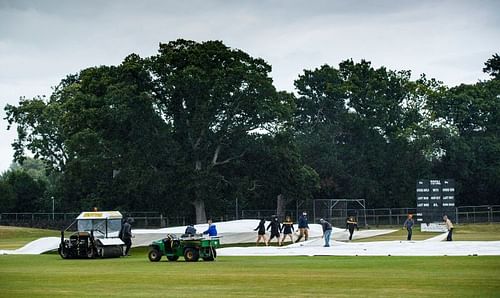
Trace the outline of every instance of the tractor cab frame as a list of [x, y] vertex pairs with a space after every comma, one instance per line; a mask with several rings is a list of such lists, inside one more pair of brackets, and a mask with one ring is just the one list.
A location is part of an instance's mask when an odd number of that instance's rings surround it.
[[[122, 214], [117, 211], [104, 211], [100, 212], [82, 212], [75, 220], [72, 224], [65, 229], [61, 231], [61, 240], [58, 252], [63, 259], [72, 258], [119, 257], [124, 255], [124, 244], [122, 240], [118, 238], [122, 225]], [[77, 231], [72, 233], [67, 240], [65, 237], [65, 233], [76, 227]]]

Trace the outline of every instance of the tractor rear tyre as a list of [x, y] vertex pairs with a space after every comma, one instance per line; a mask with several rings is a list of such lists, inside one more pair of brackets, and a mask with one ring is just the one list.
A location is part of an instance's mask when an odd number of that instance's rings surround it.
[[63, 247], [59, 247], [58, 251], [60, 256], [61, 256], [62, 259], [67, 259], [69, 256], [68, 252]]
[[154, 249], [153, 249], [149, 251], [148, 256], [149, 260], [152, 262], [156, 262], [160, 261], [162, 255], [161, 254], [158, 250]]
[[198, 261], [199, 257], [199, 252], [197, 249], [193, 248], [186, 248], [184, 252], [184, 255], [185, 261], [190, 262], [194, 262]]
[[87, 251], [87, 258], [91, 259], [95, 258], [95, 252], [93, 248], [89, 248]]
[[168, 261], [177, 261], [179, 257], [180, 256], [174, 255], [170, 256], [167, 256]]

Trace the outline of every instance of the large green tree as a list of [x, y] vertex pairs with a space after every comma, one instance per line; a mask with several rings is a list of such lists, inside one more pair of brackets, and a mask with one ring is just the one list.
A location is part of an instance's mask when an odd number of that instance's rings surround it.
[[158, 181], [159, 177], [165, 179], [165, 170], [168, 166], [168, 153], [164, 148], [175, 148], [168, 145], [168, 127], [154, 109], [151, 97], [151, 80], [142, 60], [136, 55], [129, 55], [120, 66], [105, 66], [88, 68], [63, 80], [48, 100], [39, 97], [31, 100], [22, 99], [18, 107], [9, 105], [6, 107], [9, 123], [17, 123], [18, 137], [14, 145], [16, 160], [23, 161], [25, 148], [32, 151], [34, 155], [46, 161], [54, 171], [59, 173], [56, 197], [63, 197], [62, 207], [66, 209], [99, 207], [104, 208], [122, 208], [126, 209], [159, 207], [157, 198], [165, 195], [164, 181]]
[[158, 107], [167, 124], [172, 125], [174, 138], [180, 149], [180, 155], [176, 157], [176, 163], [185, 176], [190, 182], [185, 190], [196, 210], [196, 222], [202, 222], [206, 220], [205, 204], [213, 195], [210, 191], [215, 182], [222, 176], [223, 166], [245, 155], [245, 149], [235, 150], [240, 142], [249, 134], [257, 130], [271, 131], [280, 128], [291, 114], [293, 103], [291, 95], [277, 92], [269, 75], [271, 68], [264, 60], [252, 57], [243, 51], [229, 48], [220, 41], [211, 41], [200, 43], [184, 40], [178, 40], [165, 44], [160, 44], [159, 54], [149, 60], [154, 79], [154, 96]]
[[321, 190], [316, 196], [320, 198], [366, 198], [371, 206], [406, 206], [414, 200], [413, 192], [414, 182], [417, 178], [428, 173], [430, 165], [424, 154], [428, 150], [429, 142], [424, 140], [426, 123], [424, 107], [427, 94], [432, 84], [424, 77], [417, 81], [411, 81], [409, 71], [394, 72], [383, 67], [376, 69], [368, 62], [363, 60], [358, 63], [348, 60], [341, 63], [338, 69], [325, 65], [312, 71], [306, 70], [295, 83], [299, 93], [297, 115], [298, 141], [301, 146], [304, 160], [318, 172], [321, 178]]
[[456, 179], [458, 183], [457, 188], [458, 192], [457, 199], [459, 205], [498, 204], [498, 193], [500, 193], [500, 136], [500, 79], [498, 75], [498, 63], [499, 57], [497, 53], [487, 61], [484, 71], [492, 74], [492, 79], [474, 84], [464, 84], [444, 90], [431, 98], [430, 105], [434, 122], [440, 123], [444, 132], [436, 136], [442, 146], [442, 157], [434, 162], [434, 171], [441, 176], [451, 177]]

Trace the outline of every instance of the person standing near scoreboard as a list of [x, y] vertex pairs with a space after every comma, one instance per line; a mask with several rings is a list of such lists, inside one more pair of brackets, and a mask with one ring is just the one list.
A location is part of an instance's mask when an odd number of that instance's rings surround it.
[[454, 227], [451, 221], [447, 216], [448, 215], [444, 215], [443, 218], [443, 219], [448, 231], [447, 239], [445, 240], [449, 241], [452, 241], [452, 235]]
[[410, 241], [412, 237], [412, 229], [414, 225], [413, 215], [412, 214], [408, 214], [408, 218], [405, 221], [402, 227], [407, 229], [407, 240]]

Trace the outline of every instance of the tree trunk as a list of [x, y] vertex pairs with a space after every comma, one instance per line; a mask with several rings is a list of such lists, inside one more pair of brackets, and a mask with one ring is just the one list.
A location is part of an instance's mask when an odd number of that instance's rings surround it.
[[280, 219], [284, 219], [285, 213], [285, 209], [286, 205], [285, 198], [283, 194], [279, 194], [277, 197], [277, 215]]
[[195, 209], [196, 223], [199, 224], [206, 223], [207, 219], [206, 217], [205, 204], [203, 197], [204, 193], [203, 187], [204, 183], [201, 180], [202, 163], [198, 158], [195, 162], [195, 172], [194, 191], [195, 197], [192, 203]]
[[206, 223], [207, 221], [205, 209], [205, 204], [203, 199], [197, 198], [192, 204], [194, 205], [195, 209], [196, 219], [196, 223], [199, 224]]

